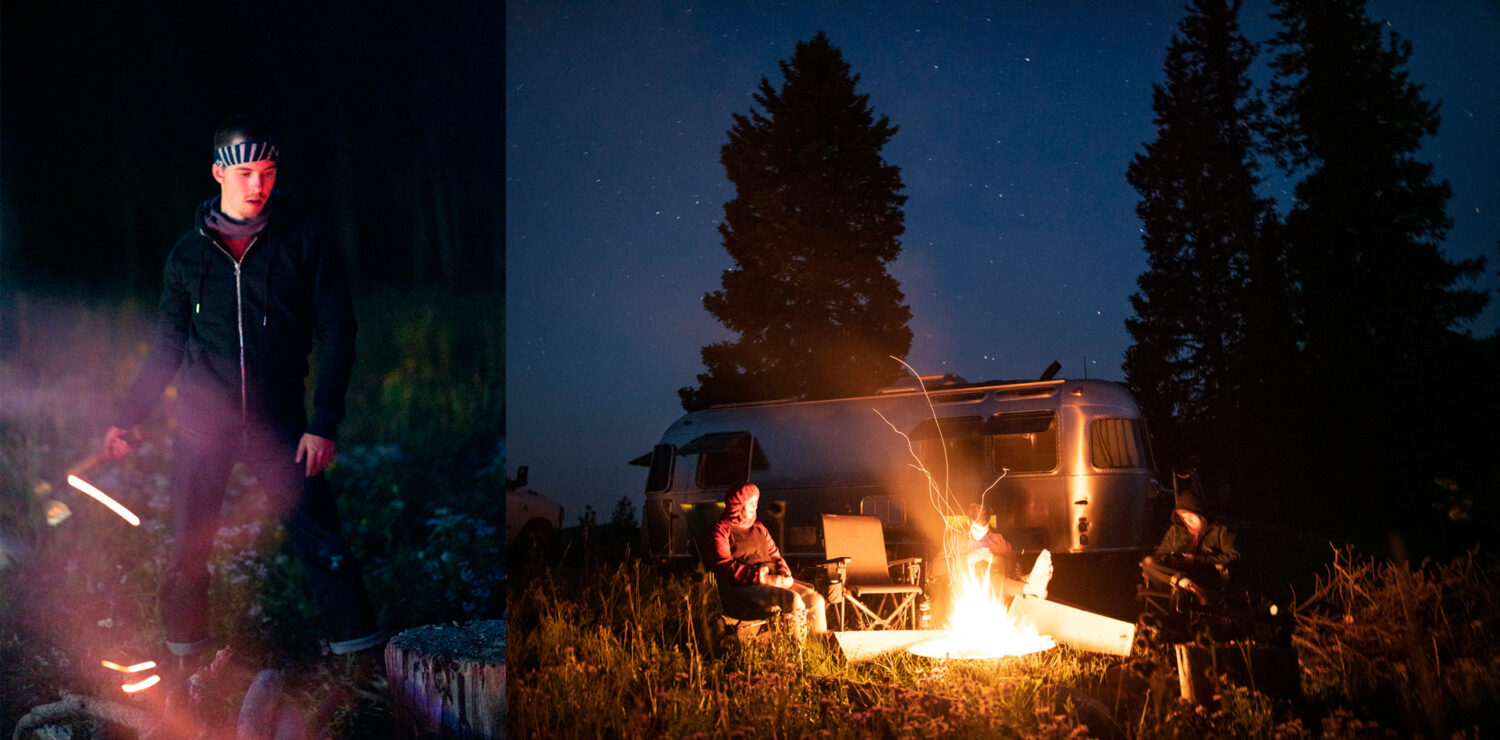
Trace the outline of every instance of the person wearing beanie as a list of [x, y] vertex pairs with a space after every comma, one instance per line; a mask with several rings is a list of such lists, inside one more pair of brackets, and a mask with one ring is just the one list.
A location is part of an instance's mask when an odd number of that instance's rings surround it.
[[[279, 152], [275, 131], [260, 118], [243, 115], [226, 120], [215, 130], [211, 173], [220, 190], [197, 208], [194, 226], [178, 240], [166, 260], [155, 335], [137, 377], [118, 407], [101, 446], [115, 460], [129, 454], [140, 439], [136, 431], [175, 377], [178, 401], [171, 464], [171, 538], [159, 598], [168, 651], [184, 666], [211, 655], [208, 566], [229, 473], [242, 462], [261, 484], [271, 515], [279, 519], [303, 564], [318, 604], [331, 653], [370, 655], [385, 642], [363, 583], [361, 568], [341, 534], [336, 500], [322, 472], [334, 461], [354, 352], [356, 324], [349, 290], [330, 231], [275, 189]], [[305, 403], [305, 384], [316, 339], [317, 371], [310, 416]]]
[[810, 634], [827, 633], [826, 601], [810, 583], [793, 580], [789, 567], [765, 526], [756, 520], [760, 491], [756, 485], [747, 482], [727, 489], [725, 511], [710, 533], [710, 541], [704, 549], [711, 554], [710, 567], [716, 577], [734, 597], [763, 608], [779, 607], [784, 615], [806, 619]]
[[1148, 585], [1182, 590], [1190, 594], [1200, 603], [1206, 603], [1208, 595], [1222, 580], [1220, 566], [1226, 567], [1240, 558], [1240, 554], [1236, 548], [1233, 531], [1208, 517], [1198, 495], [1191, 489], [1177, 495], [1169, 528], [1152, 556], [1145, 557], [1140, 565]]

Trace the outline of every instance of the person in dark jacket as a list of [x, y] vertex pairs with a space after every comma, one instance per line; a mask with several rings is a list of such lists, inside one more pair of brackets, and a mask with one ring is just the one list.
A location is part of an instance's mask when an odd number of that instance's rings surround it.
[[[353, 360], [356, 324], [346, 280], [328, 231], [274, 189], [279, 152], [272, 127], [254, 116], [235, 116], [215, 130], [212, 172], [220, 194], [198, 206], [194, 227], [179, 239], [167, 258], [154, 338], [136, 379], [119, 406], [103, 442], [104, 452], [117, 459], [130, 453], [138, 437], [133, 430], [144, 421], [172, 379], [177, 378], [178, 409], [173, 451], [170, 549], [159, 596], [168, 649], [176, 656], [201, 656], [210, 648], [208, 563], [228, 476], [236, 462], [244, 463], [262, 485], [272, 512], [281, 519], [290, 542], [303, 560], [333, 654], [347, 654], [384, 645], [357, 563], [341, 535], [335, 496], [322, 472], [336, 457], [337, 426], [345, 414], [344, 397]], [[317, 376], [310, 417], [306, 412], [304, 383], [315, 338], [318, 346]]]
[[1142, 559], [1141, 569], [1148, 584], [1186, 591], [1201, 603], [1206, 603], [1208, 591], [1216, 587], [1222, 580], [1220, 567], [1227, 567], [1241, 557], [1235, 545], [1234, 531], [1212, 520], [1206, 513], [1198, 496], [1190, 490], [1177, 495], [1171, 524], [1153, 555]]
[[760, 491], [754, 484], [745, 483], [728, 489], [724, 513], [711, 531], [711, 568], [716, 578], [730, 587], [732, 593], [746, 601], [763, 607], [778, 606], [784, 615], [806, 615], [810, 633], [817, 634], [827, 632], [826, 602], [810, 583], [793, 580], [789, 567], [765, 526], [756, 520]]

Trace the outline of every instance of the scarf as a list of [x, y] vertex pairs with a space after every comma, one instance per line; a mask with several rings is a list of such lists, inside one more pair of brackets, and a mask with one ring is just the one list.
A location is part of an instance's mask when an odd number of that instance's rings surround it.
[[266, 205], [256, 217], [246, 220], [237, 219], [224, 214], [219, 207], [220, 197], [216, 196], [209, 202], [204, 219], [205, 225], [225, 239], [247, 239], [261, 232], [269, 220], [272, 202], [268, 201]]

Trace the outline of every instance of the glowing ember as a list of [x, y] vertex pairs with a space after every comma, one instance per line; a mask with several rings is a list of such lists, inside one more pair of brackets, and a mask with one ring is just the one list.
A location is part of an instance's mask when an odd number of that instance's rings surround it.
[[68, 475], [68, 483], [72, 486], [97, 500], [113, 511], [133, 526], [140, 526], [141, 520], [134, 513], [94, 486], [75, 475]]
[[126, 693], [135, 693], [144, 690], [153, 686], [160, 682], [161, 678], [157, 675], [153, 675], [143, 680], [135, 683], [122, 684], [121, 688]]
[[108, 660], [104, 660], [100, 663], [105, 667], [118, 672], [127, 673], [135, 673], [154, 668], [158, 665], [153, 661], [147, 661], [129, 666], [124, 666]]

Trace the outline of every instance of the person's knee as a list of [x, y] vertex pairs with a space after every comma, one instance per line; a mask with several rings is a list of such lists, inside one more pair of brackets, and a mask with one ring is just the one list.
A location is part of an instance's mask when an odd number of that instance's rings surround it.
[[786, 589], [779, 589], [778, 587], [772, 597], [772, 602], [784, 612], [792, 611], [800, 607], [801, 602], [796, 593]]

